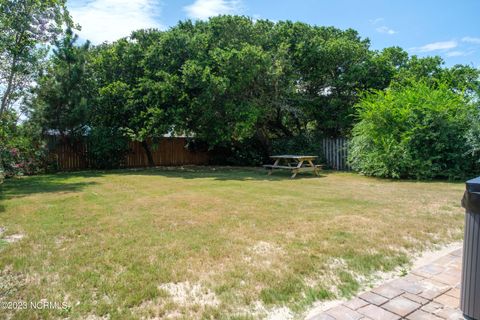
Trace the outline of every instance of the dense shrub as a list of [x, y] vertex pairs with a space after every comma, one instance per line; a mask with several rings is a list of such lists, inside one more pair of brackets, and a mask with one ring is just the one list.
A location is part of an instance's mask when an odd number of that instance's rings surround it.
[[120, 167], [124, 160], [129, 150], [128, 147], [128, 141], [129, 139], [118, 130], [111, 128], [98, 127], [93, 129], [88, 136], [88, 155], [89, 161], [92, 167], [98, 169], [111, 169]]
[[14, 113], [5, 114], [0, 121], [0, 184], [6, 178], [12, 177], [18, 175], [30, 175], [44, 172], [49, 166], [47, 155], [47, 149], [39, 134], [29, 126], [25, 124], [20, 125], [16, 123], [16, 118]]
[[313, 155], [319, 157], [319, 163], [323, 163], [322, 143], [321, 145], [322, 138], [320, 135], [312, 133], [307, 133], [289, 137], [276, 138], [269, 141], [271, 146], [267, 147], [258, 140], [254, 138], [248, 139], [240, 143], [215, 147], [211, 155], [211, 163], [220, 165], [257, 166], [271, 162], [270, 155], [287, 154], [292, 154]]
[[219, 145], [212, 149], [210, 163], [217, 165], [251, 166], [257, 166], [263, 164], [268, 157], [263, 146], [262, 146], [258, 140], [252, 138], [241, 142]]
[[322, 138], [319, 134], [309, 133], [301, 134], [291, 137], [279, 138], [272, 141], [272, 154], [291, 154], [312, 155], [320, 157], [317, 162], [324, 162], [322, 158], [323, 157], [322, 148]]
[[478, 111], [471, 115], [470, 120], [470, 125], [466, 135], [466, 142], [468, 150], [467, 156], [474, 158], [476, 165], [480, 166], [480, 104], [477, 109]]
[[31, 145], [31, 142], [26, 139], [16, 139], [15, 143], [11, 143], [7, 145], [0, 146], [1, 171], [0, 175], [7, 178], [19, 175], [31, 175], [45, 172], [49, 167], [49, 163], [47, 157], [47, 150], [45, 144], [37, 145]]
[[385, 91], [377, 91], [365, 94], [357, 106], [359, 121], [353, 128], [349, 156], [349, 160], [352, 168], [368, 175], [393, 178], [413, 178], [422, 179], [443, 178], [456, 179], [471, 175], [474, 169], [474, 158], [467, 153], [468, 147], [465, 137], [470, 127], [470, 116], [476, 112], [473, 106], [464, 100], [463, 96], [455, 92], [443, 84], [430, 85], [423, 82], [414, 82], [407, 85], [393, 87]]

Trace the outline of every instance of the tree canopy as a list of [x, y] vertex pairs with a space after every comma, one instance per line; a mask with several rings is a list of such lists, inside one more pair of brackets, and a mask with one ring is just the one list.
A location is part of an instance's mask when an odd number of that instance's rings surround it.
[[64, 40], [56, 43], [56, 50], [38, 84], [31, 110], [39, 110], [49, 121], [44, 123], [44, 129], [68, 130], [72, 132], [81, 128], [91, 132], [109, 132], [111, 137], [122, 136], [142, 142], [150, 164], [155, 165], [149, 154], [157, 139], [167, 134], [181, 134], [203, 142], [211, 149], [220, 149], [224, 152], [247, 152], [250, 158], [261, 159], [273, 151], [277, 144], [273, 141], [283, 141], [301, 136], [349, 136], [353, 127], [358, 121], [356, 105], [365, 92], [380, 92], [394, 86], [400, 87], [422, 82], [434, 87], [440, 83], [453, 92], [469, 99], [479, 99], [479, 70], [469, 66], [460, 65], [445, 69], [441, 58], [409, 56], [407, 52], [397, 46], [373, 51], [368, 39], [361, 37], [356, 30], [311, 25], [299, 22], [258, 20], [240, 16], [218, 16], [205, 21], [183, 21], [165, 31], [153, 30], [137, 30], [128, 37], [115, 42], [92, 46], [75, 44], [75, 37], [67, 32]]
[[65, 0], [0, 0], [0, 93], [1, 97], [0, 112], [0, 117], [20, 98], [24, 95], [39, 69], [39, 64], [46, 53], [44, 45], [53, 42], [62, 31], [63, 25], [72, 26], [73, 23], [67, 10]]

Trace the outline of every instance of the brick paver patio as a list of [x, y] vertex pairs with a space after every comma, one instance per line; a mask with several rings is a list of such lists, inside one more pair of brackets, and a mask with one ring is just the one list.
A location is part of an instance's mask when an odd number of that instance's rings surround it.
[[450, 320], [465, 319], [459, 309], [462, 254], [462, 249], [457, 249], [431, 263], [414, 270], [407, 276], [393, 280], [340, 305], [309, 318], [309, 320], [338, 320], [342, 319], [355, 320], [363, 319], [386, 320], [406, 319], [413, 320], [437, 320], [446, 319]]

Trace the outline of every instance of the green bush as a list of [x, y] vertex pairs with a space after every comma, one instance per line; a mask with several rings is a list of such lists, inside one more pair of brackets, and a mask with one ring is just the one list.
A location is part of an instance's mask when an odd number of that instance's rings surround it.
[[463, 178], [472, 174], [474, 170], [475, 162], [472, 156], [467, 154], [468, 146], [465, 138], [471, 124], [470, 116], [476, 112], [474, 106], [464, 100], [463, 96], [455, 92], [443, 84], [430, 85], [423, 82], [414, 82], [403, 86], [395, 86], [385, 91], [376, 91], [365, 94], [356, 107], [358, 114], [359, 120], [352, 130], [352, 140], [350, 146], [349, 161], [353, 169], [368, 175], [391, 178], [409, 178], [424, 179], [443, 178], [454, 179]]
[[322, 142], [322, 138], [319, 134], [309, 133], [304, 133], [291, 137], [279, 138], [272, 141], [272, 154], [292, 154], [311, 155], [319, 157], [318, 162], [323, 162]]
[[122, 165], [129, 150], [128, 145], [128, 138], [118, 130], [113, 128], [99, 127], [92, 129], [88, 137], [88, 157], [91, 166], [96, 169], [112, 169], [120, 167]]
[[27, 125], [18, 125], [16, 122], [15, 114], [11, 113], [5, 115], [0, 121], [0, 184], [6, 178], [21, 175], [31, 175], [45, 172], [45, 168], [48, 167], [47, 149], [45, 144], [38, 133]]
[[251, 138], [241, 142], [231, 143], [226, 143], [222, 145], [217, 145], [212, 149], [210, 163], [216, 165], [250, 166], [257, 166], [264, 163], [267, 155], [263, 147], [258, 140]]
[[44, 173], [48, 166], [47, 151], [45, 144], [37, 145], [31, 145], [29, 139], [15, 139], [15, 142], [0, 146], [0, 173], [1, 179], [21, 175], [30, 175]]
[[290, 137], [277, 138], [271, 140], [269, 149], [256, 138], [250, 138], [240, 142], [215, 147], [212, 153], [211, 164], [243, 166], [257, 166], [271, 162], [270, 155], [281, 154], [291, 154], [314, 155], [320, 157], [318, 161], [323, 162], [322, 146], [321, 142], [322, 140], [320, 136], [313, 133], [306, 133]]
[[[468, 149], [467, 155], [476, 159], [476, 164], [480, 166], [480, 110], [477, 112], [471, 116], [471, 124], [467, 132], [466, 137], [466, 141]], [[480, 109], [480, 105], [479, 108]]]

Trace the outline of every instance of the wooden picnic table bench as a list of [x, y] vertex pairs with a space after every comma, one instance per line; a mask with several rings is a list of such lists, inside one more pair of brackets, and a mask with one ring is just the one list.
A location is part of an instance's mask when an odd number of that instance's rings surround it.
[[269, 157], [276, 161], [271, 165], [264, 165], [263, 167], [268, 170], [268, 174], [271, 175], [274, 169], [281, 169], [290, 170], [292, 173], [291, 179], [295, 178], [299, 172], [312, 172], [316, 175], [319, 175], [319, 172], [322, 166], [320, 165], [316, 165], [312, 162], [319, 157], [316, 156], [290, 155], [277, 155]]

